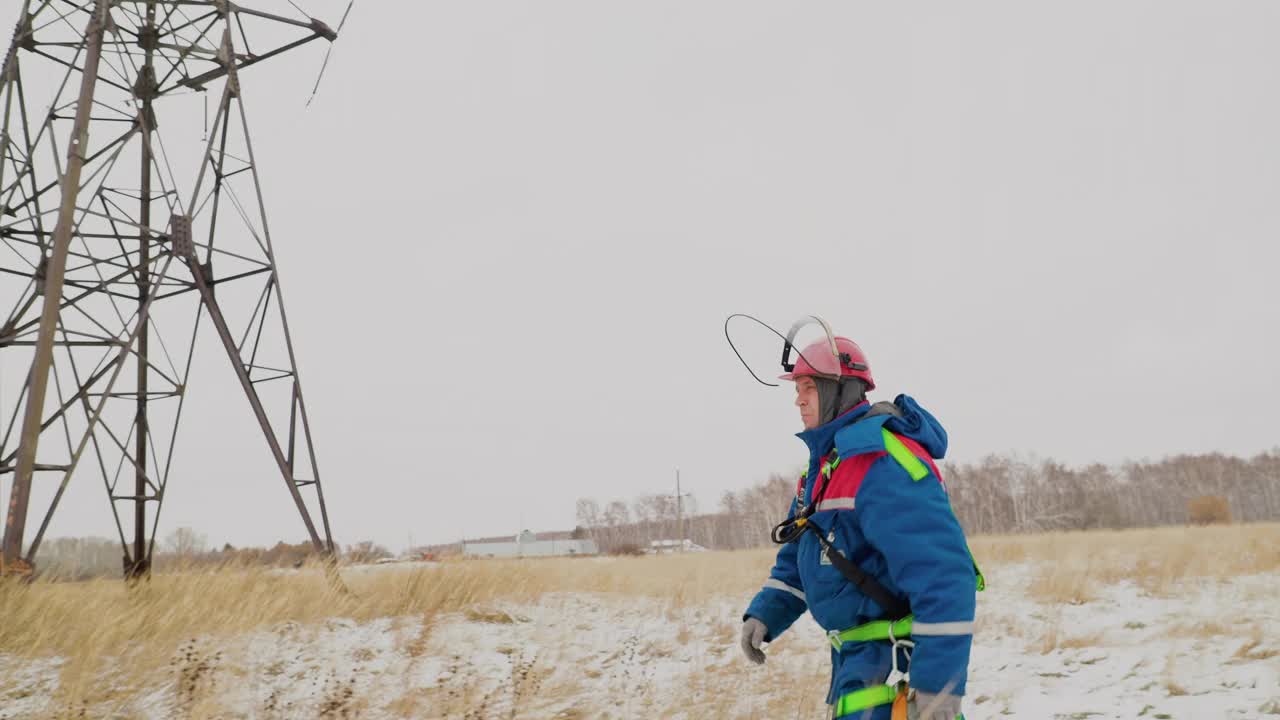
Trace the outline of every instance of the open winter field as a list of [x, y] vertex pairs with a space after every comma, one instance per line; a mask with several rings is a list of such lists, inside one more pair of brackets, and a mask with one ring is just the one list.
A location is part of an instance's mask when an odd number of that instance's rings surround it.
[[[639, 558], [471, 562], [343, 569], [349, 595], [333, 590], [319, 570], [274, 574], [250, 570], [160, 576], [133, 591], [116, 581], [0, 587], [0, 718], [584, 718], [821, 717], [828, 647], [818, 628], [806, 619], [774, 646], [763, 669], [748, 665], [737, 650], [738, 616], [770, 566], [770, 551]], [[989, 577], [990, 589], [981, 596], [967, 710], [969, 718], [1280, 718], [1280, 524], [975, 539], [973, 548]]]

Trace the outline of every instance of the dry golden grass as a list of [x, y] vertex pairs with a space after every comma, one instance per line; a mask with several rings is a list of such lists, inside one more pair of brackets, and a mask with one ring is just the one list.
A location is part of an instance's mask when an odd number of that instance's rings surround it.
[[98, 580], [80, 583], [36, 582], [30, 585], [0, 582], [0, 653], [28, 656], [52, 654], [70, 657], [125, 652], [139, 639], [175, 650], [181, 642], [201, 635], [225, 636], [286, 622], [309, 624], [333, 617], [363, 620], [414, 615], [430, 617], [442, 612], [466, 611], [482, 622], [513, 622], [515, 618], [484, 608], [486, 602], [505, 599], [535, 600], [546, 592], [600, 592], [664, 597], [679, 607], [758, 582], [764, 554], [757, 552], [678, 556], [661, 558], [569, 559], [452, 562], [434, 566], [343, 571], [347, 592], [328, 582], [320, 570], [283, 574], [248, 568], [160, 575], [131, 588], [118, 580]]
[[1208, 639], [1220, 637], [1233, 637], [1239, 635], [1239, 629], [1217, 621], [1200, 621], [1202, 622], [1176, 624], [1167, 631], [1169, 635], [1175, 637]]
[[1104, 641], [1104, 634], [1099, 632], [1076, 635], [1065, 638], [1059, 641], [1057, 645], [1058, 648], [1070, 649], [1095, 648], [1101, 646]]
[[1034, 563], [1040, 569], [1029, 590], [1033, 598], [1051, 603], [1087, 602], [1092, 596], [1089, 588], [1125, 580], [1136, 582], [1144, 591], [1156, 595], [1177, 595], [1181, 581], [1200, 579], [1216, 580], [1280, 570], [1280, 523], [1246, 525], [1166, 528], [1137, 530], [1051, 533], [1029, 536], [995, 536], [974, 539], [970, 545], [980, 562], [994, 566], [1006, 563]]
[[508, 623], [518, 619], [485, 606], [497, 600], [533, 601], [548, 592], [597, 592], [660, 597], [675, 607], [700, 602], [729, 588], [747, 588], [759, 582], [760, 569], [768, 565], [767, 553], [758, 552], [635, 558], [458, 561], [410, 569], [393, 566], [342, 571], [345, 587], [330, 582], [319, 568], [281, 575], [254, 567], [157, 575], [149, 581], [131, 587], [119, 581], [0, 583], [0, 654], [22, 657], [61, 656], [67, 660], [60, 673], [55, 701], [60, 707], [100, 709], [112, 699], [140, 692], [152, 685], [155, 671], [169, 670], [181, 693], [194, 672], [194, 685], [182, 700], [193, 717], [211, 704], [199, 678], [218, 660], [189, 652], [185, 645], [200, 637], [212, 642], [287, 623], [310, 625], [335, 617], [364, 621], [387, 617], [423, 617], [423, 636], [407, 648], [423, 652], [432, 619], [440, 613], [465, 612], [478, 621]]
[[[336, 617], [362, 622], [380, 618], [421, 618], [420, 632], [405, 639], [405, 650], [413, 659], [425, 653], [436, 616], [459, 611], [478, 621], [504, 624], [522, 620], [493, 607], [503, 601], [532, 602], [549, 593], [602, 593], [657, 598], [670, 614], [722, 597], [746, 597], [757, 588], [771, 561], [772, 549], [750, 551], [633, 558], [458, 561], [429, 566], [342, 570], [347, 592], [328, 580], [318, 568], [280, 575], [252, 567], [166, 574], [132, 587], [119, 581], [0, 583], [0, 654], [24, 658], [60, 656], [66, 660], [58, 677], [57, 704], [72, 716], [85, 707], [104, 713], [119, 698], [153, 688], [155, 671], [170, 671], [189, 716], [218, 716], [217, 687], [210, 687], [219, 645], [229, 638], [290, 623], [305, 627]], [[994, 587], [999, 585], [1002, 565], [1033, 562], [1037, 567], [1029, 588], [1033, 597], [1047, 603], [1089, 602], [1096, 585], [1129, 578], [1149, 593], [1176, 594], [1183, 581], [1280, 571], [1280, 524], [974, 538], [971, 545]], [[440, 689], [406, 696], [394, 712], [410, 716], [421, 703], [440, 702]], [[799, 691], [793, 696], [779, 696], [775, 710], [791, 716], [811, 699]], [[1041, 642], [1044, 648], [1067, 647], [1093, 638], [1060, 638], [1054, 628]], [[523, 668], [522, 692], [536, 693], [541, 676], [535, 664]], [[1259, 640], [1239, 651], [1246, 658], [1268, 652]], [[460, 703], [473, 701], [476, 688], [452, 688]], [[713, 632], [731, 644], [737, 627], [729, 623]], [[1186, 627], [1188, 633], [1214, 637], [1222, 627]], [[335, 680], [333, 702], [342, 702], [343, 687]]]
[[1038, 601], [1056, 604], [1067, 604], [1076, 605], [1083, 604], [1095, 598], [1096, 581], [1093, 576], [1089, 563], [1067, 567], [1044, 564], [1040, 565], [1036, 575], [1030, 584], [1028, 590], [1029, 595]]
[[1255, 623], [1251, 628], [1248, 638], [1234, 653], [1233, 658], [1240, 661], [1256, 661], [1267, 660], [1274, 657], [1280, 656], [1280, 648], [1274, 647], [1263, 647], [1264, 641], [1263, 627]]
[[1033, 645], [1031, 649], [1037, 651], [1041, 654], [1048, 654], [1058, 647], [1061, 639], [1061, 627], [1062, 623], [1061, 616], [1057, 614], [1047, 625], [1045, 631], [1039, 639]]
[[1232, 520], [1232, 516], [1227, 498], [1220, 496], [1201, 496], [1191, 499], [1188, 503], [1188, 522], [1193, 525], [1230, 524]]
[[1180, 696], [1184, 696], [1189, 694], [1188, 690], [1181, 684], [1174, 679], [1177, 661], [1177, 657], [1171, 654], [1167, 659], [1164, 671], [1164, 675], [1163, 684], [1169, 696], [1173, 697]]
[[[393, 566], [372, 570], [346, 570], [341, 573], [349, 593], [328, 582], [319, 570], [278, 575], [252, 567], [161, 575], [134, 587], [109, 579], [78, 583], [36, 582], [30, 585], [0, 582], [0, 653], [24, 656], [117, 654], [128, 650], [138, 638], [176, 648], [192, 637], [229, 635], [286, 622], [306, 624], [337, 616], [362, 621], [383, 617], [432, 616], [442, 612], [467, 611], [487, 622], [512, 622], [513, 618], [486, 608], [485, 603], [506, 599], [531, 601], [548, 592], [597, 592], [657, 597], [676, 609], [697, 604], [710, 598], [755, 590], [769, 563], [770, 549], [752, 551], [631, 558], [460, 561], [408, 568]], [[1179, 581], [1197, 578], [1218, 579], [1280, 570], [1280, 524], [1245, 525], [975, 538], [970, 545], [995, 585], [1000, 582], [998, 568], [1009, 562], [1031, 562], [1043, 569], [1031, 584], [1054, 602], [1088, 597], [1087, 586], [1130, 578], [1150, 590], [1172, 590]]]

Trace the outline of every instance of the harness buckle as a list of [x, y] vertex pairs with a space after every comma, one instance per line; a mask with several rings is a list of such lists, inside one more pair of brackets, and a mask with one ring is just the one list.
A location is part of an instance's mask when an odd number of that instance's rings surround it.
[[830, 630], [827, 634], [829, 640], [836, 652], [841, 652], [843, 643], [841, 637], [841, 632], [838, 630]]
[[898, 657], [898, 652], [901, 648], [908, 664], [908, 669], [914, 644], [911, 640], [892, 640], [891, 651], [891, 670], [885, 682], [887, 686], [896, 687], [909, 682], [909, 670], [903, 670], [899, 668]]
[[905, 683], [909, 683], [909, 670], [904, 671], [899, 668], [898, 657], [898, 650], [901, 648], [908, 664], [908, 669], [911, 658], [911, 651], [914, 647], [914, 642], [907, 639], [899, 639], [894, 636], [893, 623], [890, 621], [888, 629], [889, 640], [891, 644], [891, 671], [885, 682], [887, 686], [896, 687]]

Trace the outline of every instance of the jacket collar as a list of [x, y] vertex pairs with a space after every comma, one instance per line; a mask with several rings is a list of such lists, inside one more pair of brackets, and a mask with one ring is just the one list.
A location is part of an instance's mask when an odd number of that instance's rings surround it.
[[864, 401], [828, 423], [797, 433], [797, 437], [804, 441], [810, 452], [810, 464], [813, 465], [834, 448], [835, 434], [864, 416], [870, 407], [869, 403]]

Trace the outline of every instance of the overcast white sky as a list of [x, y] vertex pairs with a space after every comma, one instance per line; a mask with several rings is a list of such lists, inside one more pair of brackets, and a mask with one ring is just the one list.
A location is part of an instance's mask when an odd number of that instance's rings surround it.
[[[875, 3], [809, 2], [357, 2], [314, 105], [303, 107], [323, 51], [318, 45], [245, 72], [243, 85], [335, 536], [343, 544], [369, 538], [392, 546], [572, 526], [576, 498], [615, 499], [671, 490], [676, 466], [705, 510], [723, 494], [804, 462], [789, 388], [759, 387], [733, 358], [720, 329], [727, 314], [747, 311], [784, 327], [801, 314], [820, 314], [869, 352], [881, 399], [911, 393], [949, 428], [954, 462], [1014, 451], [1078, 464], [1214, 451], [1248, 455], [1280, 445], [1280, 293], [1273, 279], [1280, 257], [1280, 5], [1271, 2]], [[209, 332], [191, 394], [161, 531], [188, 524], [218, 543], [266, 543], [305, 536], [232, 375]], [[54, 534], [112, 534], [102, 487], [79, 483], [60, 512]], [[309, 4], [335, 26], [345, 1]], [[7, 3], [0, 24], [13, 23], [16, 3]]]

